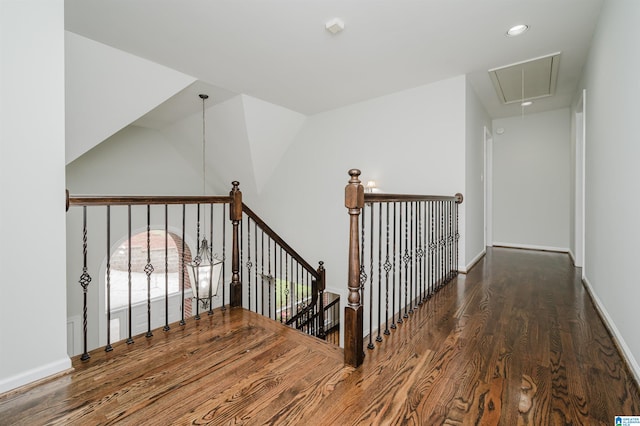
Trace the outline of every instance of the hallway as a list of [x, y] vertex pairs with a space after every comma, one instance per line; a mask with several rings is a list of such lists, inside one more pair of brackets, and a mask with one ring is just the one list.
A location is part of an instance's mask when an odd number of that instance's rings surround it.
[[568, 424], [611, 425], [615, 415], [640, 415], [640, 394], [580, 281], [578, 272], [565, 254], [494, 248], [466, 275], [461, 275], [440, 291], [372, 351], [366, 349], [365, 363], [358, 369], [342, 366], [342, 350], [242, 309], [219, 311], [197, 323], [191, 320], [183, 330], [164, 334], [159, 330], [152, 339], [137, 338], [134, 345], [117, 344], [113, 352], [93, 351], [89, 363], [74, 359], [75, 371], [31, 388], [0, 395], [0, 425], [31, 424], [300, 424], [315, 425], [382, 424], [451, 425], [563, 425]]

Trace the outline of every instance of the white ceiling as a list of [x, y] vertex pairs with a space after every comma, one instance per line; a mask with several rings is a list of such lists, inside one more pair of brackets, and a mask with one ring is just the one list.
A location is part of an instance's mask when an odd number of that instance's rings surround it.
[[[308, 115], [466, 73], [472, 85], [491, 116], [495, 118], [521, 114], [520, 105], [502, 105], [496, 94], [487, 70], [555, 52], [562, 52], [556, 95], [538, 101], [526, 111], [534, 112], [568, 106], [576, 89], [603, 0], [252, 0], [65, 0], [65, 18], [67, 30], [172, 68], [197, 78], [203, 86], [218, 90], [222, 97], [243, 93]], [[162, 108], [161, 115], [147, 120], [172, 121], [171, 117], [194, 112], [192, 103], [180, 101], [180, 95]], [[334, 36], [324, 29], [325, 21], [338, 16], [345, 22], [345, 31]], [[505, 37], [505, 31], [517, 22], [530, 25], [530, 31], [516, 38]]]

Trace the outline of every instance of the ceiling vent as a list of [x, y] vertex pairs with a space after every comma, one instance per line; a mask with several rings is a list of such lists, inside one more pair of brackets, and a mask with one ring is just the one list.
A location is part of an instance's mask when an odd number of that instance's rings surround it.
[[527, 100], [536, 99], [554, 95], [556, 86], [560, 56], [560, 52], [513, 64], [488, 70], [499, 98], [504, 104], [520, 102]]

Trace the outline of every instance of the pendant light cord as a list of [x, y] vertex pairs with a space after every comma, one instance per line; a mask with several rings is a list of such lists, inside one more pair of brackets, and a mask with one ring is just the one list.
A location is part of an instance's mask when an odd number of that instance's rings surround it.
[[[202, 195], [205, 196], [206, 194], [205, 190], [206, 184], [205, 149], [206, 142], [205, 135], [205, 100], [208, 99], [208, 95], [204, 94], [199, 94], [199, 96], [202, 100], [202, 180], [203, 178], [202, 185]], [[206, 239], [206, 218], [204, 221], [204, 239]], [[200, 208], [198, 204], [198, 209]], [[205, 211], [206, 213], [206, 206]]]
[[205, 194], [206, 171], [205, 162], [205, 106], [205, 101], [206, 97], [201, 95], [200, 96], [202, 99], [202, 174], [203, 178], [202, 193], [203, 197]]

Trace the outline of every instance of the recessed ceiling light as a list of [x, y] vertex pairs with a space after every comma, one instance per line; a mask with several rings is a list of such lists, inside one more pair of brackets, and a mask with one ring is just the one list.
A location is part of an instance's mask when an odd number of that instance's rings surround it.
[[521, 103], [521, 106], [525, 107], [530, 106], [533, 104], [533, 101], [525, 101]]
[[529, 26], [524, 24], [520, 24], [512, 27], [506, 32], [506, 35], [512, 37], [520, 35], [525, 32], [529, 29]]

